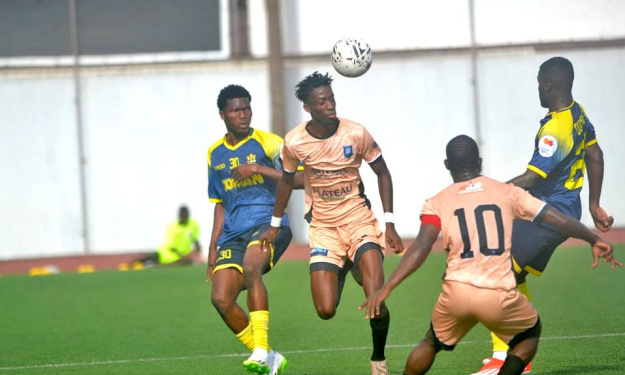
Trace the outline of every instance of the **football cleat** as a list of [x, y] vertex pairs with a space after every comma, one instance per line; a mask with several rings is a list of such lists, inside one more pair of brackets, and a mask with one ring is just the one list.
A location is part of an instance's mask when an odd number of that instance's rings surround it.
[[385, 360], [381, 360], [383, 361], [371, 361], [371, 374], [374, 375], [388, 375], [389, 373], [388, 374], [387, 364]]
[[470, 375], [495, 375], [499, 373], [499, 371], [503, 365], [504, 361], [492, 357], [483, 360], [483, 367], [477, 372]]
[[[492, 357], [483, 360], [483, 365], [484, 365], [480, 371], [476, 373], [470, 375], [494, 375], [498, 374], [500, 370], [504, 363], [504, 361]], [[526, 365], [522, 373], [523, 374], [527, 374], [531, 372], [532, 368], [531, 362]]]
[[255, 349], [252, 354], [248, 359], [243, 362], [243, 367], [249, 372], [260, 374], [268, 374], [270, 370], [269, 356], [266, 350], [259, 349]]
[[523, 374], [527, 374], [531, 372], [532, 368], [531, 362], [527, 364], [522, 373]]
[[286, 358], [279, 353], [271, 350], [269, 357], [269, 361], [271, 365], [269, 375], [282, 375], [285, 371], [287, 366], [287, 362]]

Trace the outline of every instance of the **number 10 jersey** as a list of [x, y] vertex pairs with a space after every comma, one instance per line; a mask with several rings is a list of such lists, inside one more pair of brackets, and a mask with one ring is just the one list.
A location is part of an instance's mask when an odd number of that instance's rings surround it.
[[447, 251], [447, 265], [444, 280], [457, 281], [483, 288], [503, 290], [510, 290], [516, 287], [512, 266], [510, 253], [513, 222], [515, 218], [536, 221], [540, 221], [545, 203], [520, 188], [494, 180], [483, 175], [471, 180], [453, 184], [426, 201], [421, 212], [422, 225], [439, 222], [442, 233], [443, 248]]

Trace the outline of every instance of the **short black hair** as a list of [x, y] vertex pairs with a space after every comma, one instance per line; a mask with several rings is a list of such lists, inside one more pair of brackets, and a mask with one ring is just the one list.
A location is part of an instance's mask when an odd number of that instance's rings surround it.
[[181, 205], [178, 210], [179, 216], [186, 214], [188, 216], [190, 213], [189, 208], [185, 205]]
[[552, 82], [557, 89], [566, 90], [571, 90], [572, 88], [574, 77], [574, 71], [572, 63], [567, 59], [563, 57], [552, 57], [541, 64], [538, 74], [552, 81]]
[[471, 171], [479, 168], [479, 151], [477, 143], [470, 137], [466, 135], [459, 135], [450, 140], [446, 147], [446, 155], [449, 169], [453, 172], [464, 171]]
[[219, 93], [217, 101], [217, 105], [220, 111], [224, 111], [227, 104], [227, 99], [242, 98], [247, 98], [251, 104], [252, 99], [250, 94], [244, 87], [239, 85], [232, 84], [223, 88]]
[[310, 75], [306, 77], [296, 85], [295, 92], [296, 97], [302, 102], [305, 103], [307, 100], [309, 95], [314, 89], [325, 86], [330, 87], [333, 80], [333, 78], [327, 73], [324, 75], [316, 71]]

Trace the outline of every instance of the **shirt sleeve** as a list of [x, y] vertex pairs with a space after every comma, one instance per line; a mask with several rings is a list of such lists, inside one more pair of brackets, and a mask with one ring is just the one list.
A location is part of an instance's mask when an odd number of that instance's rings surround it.
[[214, 169], [209, 166], [208, 171], [208, 191], [209, 201], [215, 203], [221, 203], [223, 200], [218, 184], [220, 183], [219, 178], [217, 174]]
[[596, 135], [594, 127], [590, 121], [587, 122], [588, 126], [588, 127], [586, 135], [586, 147], [591, 146], [597, 143]]
[[372, 136], [367, 130], [367, 129], [363, 127], [363, 130], [361, 142], [361, 154], [366, 163], [370, 163], [374, 161], [379, 158], [383, 154], [379, 146]]
[[437, 202], [435, 198], [427, 199], [420, 213], [421, 225], [432, 224], [437, 226], [440, 230], [442, 226], [441, 223], [440, 214], [436, 204]]
[[571, 150], [573, 146], [573, 140], [571, 130], [565, 126], [561, 126], [561, 119], [553, 118], [542, 127], [537, 136], [537, 143], [531, 160], [528, 165], [528, 169], [538, 174], [544, 179], [564, 160]]
[[536, 198], [523, 189], [513, 186], [510, 191], [516, 217], [525, 220], [534, 221], [539, 215], [545, 206], [547, 204], [541, 200]]
[[281, 156], [282, 154], [282, 167], [284, 171], [291, 173], [295, 173], [298, 169], [299, 160], [295, 155], [290, 149], [290, 146], [288, 142], [285, 142], [282, 147]]

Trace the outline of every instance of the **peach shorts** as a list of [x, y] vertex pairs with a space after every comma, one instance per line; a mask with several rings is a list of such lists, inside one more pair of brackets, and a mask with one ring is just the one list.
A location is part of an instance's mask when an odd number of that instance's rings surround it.
[[509, 343], [515, 336], [535, 326], [538, 320], [538, 314], [533, 305], [516, 288], [508, 291], [482, 288], [455, 281], [443, 281], [442, 291], [432, 313], [432, 327], [436, 338], [446, 346], [451, 347], [455, 346], [477, 323], [481, 323], [505, 342]]
[[363, 245], [369, 243], [375, 244], [379, 246], [380, 250], [384, 251], [385, 245], [384, 235], [379, 228], [377, 219], [373, 218], [371, 221], [350, 223], [337, 227], [320, 227], [310, 226], [308, 231], [311, 250], [310, 259], [310, 264], [322, 262], [334, 264], [341, 269], [344, 265], [347, 258], [356, 264], [355, 259], [357, 255], [357, 250]]

